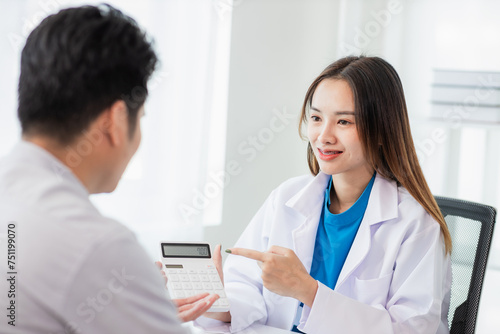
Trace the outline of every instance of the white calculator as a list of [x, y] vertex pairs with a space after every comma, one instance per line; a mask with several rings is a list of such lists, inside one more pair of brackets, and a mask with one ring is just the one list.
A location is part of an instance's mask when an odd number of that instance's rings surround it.
[[164, 270], [168, 278], [167, 285], [171, 298], [175, 299], [188, 297], [206, 292], [218, 294], [220, 298], [212, 305], [208, 312], [224, 312], [229, 311], [229, 303], [219, 276], [211, 257], [210, 244], [203, 242], [161, 242], [162, 262], [164, 266]]

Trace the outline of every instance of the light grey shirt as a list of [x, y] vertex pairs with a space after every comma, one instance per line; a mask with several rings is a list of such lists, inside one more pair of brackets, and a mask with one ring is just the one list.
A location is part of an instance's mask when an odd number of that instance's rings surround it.
[[[48, 333], [52, 334], [73, 333], [176, 333], [185, 333], [189, 331], [180, 324], [175, 306], [168, 298], [162, 277], [144, 250], [138, 243], [133, 233], [120, 223], [102, 216], [89, 200], [87, 190], [68, 168], [44, 149], [22, 140], [9, 155], [0, 160], [0, 304], [0, 333]], [[15, 245], [14, 275], [6, 274], [13, 271], [8, 265], [7, 257], [8, 225], [14, 227]], [[14, 326], [8, 323], [12, 318], [12, 303], [13, 299], [15, 308], [14, 315]], [[8, 291], [13, 291], [15, 296], [8, 296]]]

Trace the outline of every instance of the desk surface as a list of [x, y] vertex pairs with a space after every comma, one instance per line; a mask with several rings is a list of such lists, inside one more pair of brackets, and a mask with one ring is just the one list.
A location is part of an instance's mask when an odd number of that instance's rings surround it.
[[[292, 332], [285, 330], [267, 326], [259, 325], [254, 325], [242, 331], [238, 332], [238, 334], [279, 334], [292, 333]], [[216, 329], [218, 330], [210, 331], [205, 331], [199, 328], [190, 327], [193, 334], [208, 334], [229, 333], [229, 325], [224, 325], [226, 326], [221, 326]]]

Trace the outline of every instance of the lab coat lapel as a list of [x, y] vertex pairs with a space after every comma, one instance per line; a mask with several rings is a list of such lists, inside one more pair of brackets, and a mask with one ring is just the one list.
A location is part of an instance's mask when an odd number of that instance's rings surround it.
[[371, 248], [372, 226], [374, 225], [397, 217], [398, 203], [398, 191], [396, 183], [388, 180], [382, 177], [377, 174], [372, 189], [366, 210], [362, 221], [337, 281], [336, 288], [344, 283], [347, 278], [361, 263]]
[[322, 208], [325, 190], [330, 179], [330, 175], [325, 174], [320, 172], [310, 183], [288, 201], [286, 205], [297, 212], [301, 215], [302, 223], [297, 228], [292, 231], [292, 237], [295, 252], [309, 273], [312, 263], [316, 236]]

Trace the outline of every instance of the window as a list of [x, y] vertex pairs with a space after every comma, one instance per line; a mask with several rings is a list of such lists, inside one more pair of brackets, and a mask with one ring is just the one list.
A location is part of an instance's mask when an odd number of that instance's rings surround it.
[[[230, 0], [210, 1], [203, 0], [191, 1], [116, 1], [106, 1], [134, 18], [155, 41], [155, 47], [160, 59], [160, 66], [149, 84], [149, 97], [145, 107], [146, 115], [142, 120], [143, 141], [114, 194], [91, 195], [92, 200], [104, 215], [117, 219], [136, 232], [140, 240], [152, 256], [157, 257], [160, 240], [199, 240], [203, 238], [203, 225], [218, 224], [221, 218], [224, 183], [218, 183], [218, 189], [206, 186], [211, 183], [210, 175], [217, 175], [224, 170], [226, 121], [226, 110], [231, 14], [231, 4]], [[20, 51], [29, 32], [46, 16], [64, 7], [86, 4], [97, 4], [103, 1], [69, 1], [57, 0], [36, 2], [27, 0], [3, 3], [9, 9], [0, 10], [2, 35], [10, 37], [2, 40], [1, 71], [5, 76], [0, 84], [3, 106], [0, 118], [2, 129], [0, 136], [0, 154], [6, 154], [19, 138], [19, 127], [16, 117], [17, 80], [19, 73]]]

